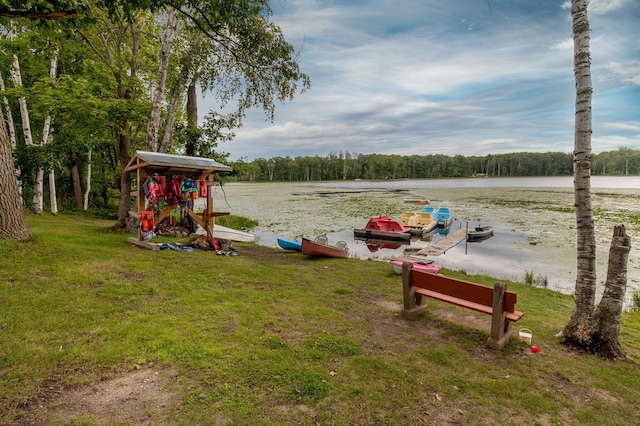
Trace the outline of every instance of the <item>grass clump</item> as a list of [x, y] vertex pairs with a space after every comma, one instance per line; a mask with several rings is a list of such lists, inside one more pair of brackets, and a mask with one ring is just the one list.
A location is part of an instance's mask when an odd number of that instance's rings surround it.
[[[152, 424], [443, 424], [449, 422], [468, 424], [630, 424], [636, 420], [640, 393], [635, 383], [640, 352], [640, 312], [627, 312], [622, 315], [621, 341], [630, 360], [615, 363], [561, 347], [555, 335], [569, 320], [573, 298], [525, 283], [508, 282], [509, 289], [518, 292], [518, 309], [526, 313], [519, 326], [533, 330], [533, 343], [543, 348], [537, 355], [514, 337], [504, 351], [492, 351], [485, 346], [491, 317], [432, 301], [426, 313], [411, 321], [401, 318], [402, 282], [385, 262], [365, 262], [354, 259], [316, 259], [248, 243], [236, 243], [240, 256], [217, 256], [211, 252], [148, 251], [126, 243], [127, 234], [108, 232], [109, 221], [79, 217], [28, 216], [35, 238], [27, 243], [0, 241], [0, 305], [0, 424], [141, 424], [152, 419]], [[92, 409], [85, 400], [125, 389], [134, 374], [144, 375], [137, 385], [146, 387], [133, 398], [120, 396], [111, 410], [105, 410], [106, 399]], [[492, 286], [493, 278], [443, 270], [444, 274]], [[156, 397], [145, 405], [129, 406], [149, 394]]]

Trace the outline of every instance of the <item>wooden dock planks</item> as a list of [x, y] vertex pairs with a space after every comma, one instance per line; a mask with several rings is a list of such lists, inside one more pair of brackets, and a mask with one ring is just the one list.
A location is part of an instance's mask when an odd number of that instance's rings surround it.
[[437, 256], [442, 254], [461, 242], [465, 240], [467, 235], [467, 228], [461, 228], [451, 233], [450, 233], [444, 238], [429, 246], [422, 249], [415, 253], [415, 255], [420, 256]]

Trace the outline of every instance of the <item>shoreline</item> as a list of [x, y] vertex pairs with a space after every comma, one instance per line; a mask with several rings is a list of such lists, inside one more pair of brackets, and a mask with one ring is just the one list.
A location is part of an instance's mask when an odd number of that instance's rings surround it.
[[[244, 216], [258, 221], [260, 225], [250, 232], [257, 234], [257, 244], [275, 246], [275, 236], [297, 238], [325, 233], [332, 239], [344, 239], [345, 235], [352, 236], [354, 228], [362, 227], [371, 216], [386, 214], [397, 219], [405, 211], [417, 210], [417, 206], [404, 203], [404, 199], [429, 199], [432, 206], [449, 206], [457, 223], [478, 222], [494, 225], [496, 229], [495, 238], [510, 239], [507, 253], [512, 259], [490, 259], [477, 248], [472, 256], [465, 256], [465, 268], [450, 267], [451, 259], [433, 258], [442, 266], [452, 269], [464, 270], [471, 274], [484, 274], [498, 278], [523, 282], [526, 271], [549, 280], [547, 288], [565, 293], [572, 293], [575, 282], [576, 258], [576, 239], [573, 189], [564, 187], [463, 187], [398, 189], [395, 181], [385, 189], [386, 182], [376, 182], [365, 187], [343, 186], [344, 182], [293, 182], [227, 183], [217, 195], [214, 205], [235, 215]], [[640, 288], [640, 251], [632, 245], [640, 235], [637, 203], [640, 190], [631, 188], [593, 188], [592, 203], [595, 218], [598, 293], [602, 291], [605, 282], [609, 248], [614, 224], [625, 223], [632, 242], [628, 266], [627, 300], [631, 298], [632, 291]], [[485, 267], [491, 263], [501, 263], [505, 263], [504, 267]]]

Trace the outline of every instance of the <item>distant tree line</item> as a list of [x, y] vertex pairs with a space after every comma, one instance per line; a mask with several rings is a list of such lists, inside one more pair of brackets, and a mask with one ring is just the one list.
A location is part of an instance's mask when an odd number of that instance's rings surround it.
[[[523, 152], [480, 156], [413, 155], [409, 156], [353, 153], [340, 151], [324, 157], [317, 156], [275, 157], [269, 159], [259, 158], [249, 162], [241, 160], [233, 164], [235, 171], [230, 180], [249, 181], [308, 181], [370, 179], [415, 179], [456, 178], [480, 176], [498, 177], [503, 176], [515, 177], [530, 176], [568, 176], [573, 174], [573, 153], [548, 152], [544, 153]], [[640, 168], [640, 150], [621, 148], [616, 151], [604, 152], [594, 155], [592, 175], [638, 175]]]

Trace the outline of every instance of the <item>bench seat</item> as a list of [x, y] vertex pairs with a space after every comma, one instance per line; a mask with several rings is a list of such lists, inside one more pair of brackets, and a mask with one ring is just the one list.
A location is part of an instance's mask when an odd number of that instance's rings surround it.
[[432, 299], [448, 303], [491, 316], [491, 335], [487, 341], [488, 346], [494, 349], [503, 349], [508, 342], [513, 332], [511, 323], [519, 321], [525, 313], [514, 310], [517, 298], [515, 292], [507, 290], [505, 283], [497, 282], [493, 288], [483, 285], [414, 269], [412, 262], [404, 262], [402, 275], [404, 307], [402, 314], [405, 318], [410, 318], [426, 309], [426, 299]]
[[[468, 301], [464, 299], [448, 295], [443, 294], [433, 291], [420, 288], [416, 288], [415, 293], [429, 298], [445, 302], [482, 313], [490, 315], [493, 313], [493, 308], [476, 302]], [[506, 312], [506, 319], [512, 322], [518, 322], [524, 315], [524, 313], [519, 311]]]

